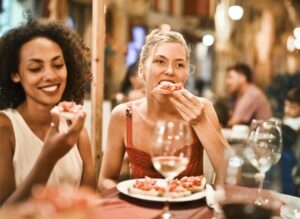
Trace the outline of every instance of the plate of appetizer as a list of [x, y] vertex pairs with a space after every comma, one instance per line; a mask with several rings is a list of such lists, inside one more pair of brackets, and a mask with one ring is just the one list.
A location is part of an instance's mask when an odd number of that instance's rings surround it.
[[190, 176], [188, 177], [184, 177], [180, 179], [176, 179], [168, 181], [168, 182], [164, 179], [160, 179], [147, 177], [139, 179], [135, 179], [127, 180], [121, 182], [117, 184], [118, 191], [128, 196], [135, 198], [149, 201], [164, 202], [166, 201], [171, 202], [182, 202], [198, 200], [204, 198], [206, 195], [205, 188], [206, 182], [206, 178], [203, 176]]

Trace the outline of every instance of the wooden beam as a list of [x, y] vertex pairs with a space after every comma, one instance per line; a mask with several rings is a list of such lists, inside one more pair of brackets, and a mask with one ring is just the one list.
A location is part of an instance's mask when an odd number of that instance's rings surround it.
[[92, 7], [92, 64], [91, 62], [92, 67], [93, 79], [91, 86], [91, 102], [92, 106], [91, 113], [92, 111], [91, 120], [91, 140], [97, 173], [97, 178], [101, 167], [102, 155], [102, 107], [103, 103], [104, 81], [104, 59], [105, 37], [105, 0], [93, 0]]

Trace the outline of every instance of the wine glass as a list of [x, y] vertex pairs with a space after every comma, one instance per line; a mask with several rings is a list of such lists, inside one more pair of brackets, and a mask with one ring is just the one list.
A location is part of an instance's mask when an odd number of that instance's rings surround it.
[[[215, 185], [215, 189], [212, 193], [216, 202], [214, 205], [214, 219], [233, 219], [240, 218], [249, 219], [256, 218], [269, 219], [272, 217], [275, 206], [279, 204], [273, 200], [274, 207], [273, 205], [258, 205], [254, 203], [257, 195], [251, 191], [257, 191], [253, 187], [254, 178], [257, 171], [248, 161], [245, 154], [248, 145], [243, 142], [233, 143], [230, 148], [224, 151], [224, 159], [222, 165], [223, 170], [219, 176], [219, 183]], [[207, 189], [207, 196], [209, 195]]]
[[[155, 169], [162, 174], [166, 181], [166, 184], [177, 176], [186, 169], [190, 159], [191, 149], [191, 129], [188, 123], [178, 120], [160, 120], [157, 121], [153, 135], [153, 139], [152, 143], [151, 154], [152, 162]], [[169, 202], [167, 197], [165, 204], [164, 210], [160, 217], [165, 219], [174, 218], [174, 215], [170, 212], [169, 207]]]
[[252, 120], [247, 146], [245, 153], [245, 155], [250, 163], [259, 171], [259, 185], [257, 197], [255, 204], [259, 205], [263, 205], [268, 204], [268, 200], [262, 197], [261, 192], [266, 172], [270, 169], [272, 165], [276, 164], [279, 160], [281, 156], [282, 148], [282, 141], [281, 124], [279, 120]]

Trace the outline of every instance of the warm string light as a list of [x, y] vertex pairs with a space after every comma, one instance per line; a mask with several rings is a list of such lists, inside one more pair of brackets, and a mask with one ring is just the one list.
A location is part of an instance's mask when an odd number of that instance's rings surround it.
[[293, 32], [294, 34], [295, 39], [294, 40], [294, 45], [296, 49], [300, 49], [300, 27], [296, 27]]
[[214, 44], [214, 36], [210, 34], [205, 34], [202, 39], [202, 43], [206, 46], [210, 46]]
[[244, 11], [242, 7], [238, 5], [232, 5], [234, 6], [230, 6], [228, 10], [229, 17], [233, 20], [240, 20], [242, 18]]
[[287, 50], [291, 52], [292, 52], [296, 49], [299, 50], [300, 48], [300, 27], [295, 27], [293, 31], [293, 35], [290, 35], [287, 40]]

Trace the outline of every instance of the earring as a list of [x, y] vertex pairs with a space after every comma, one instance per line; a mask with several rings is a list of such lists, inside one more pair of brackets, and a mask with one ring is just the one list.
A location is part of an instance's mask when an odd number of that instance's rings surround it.
[[13, 74], [12, 73], [11, 78], [14, 83], [19, 83], [21, 79], [20, 78], [19, 74], [17, 73]]

